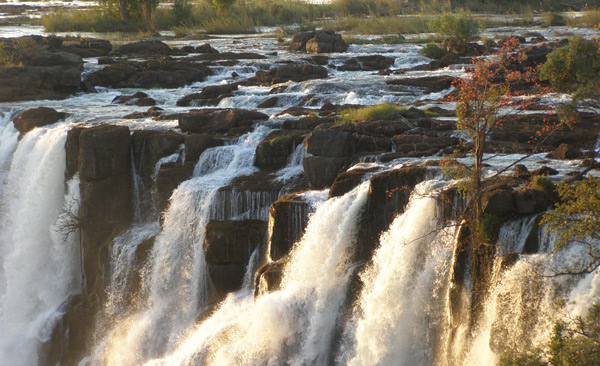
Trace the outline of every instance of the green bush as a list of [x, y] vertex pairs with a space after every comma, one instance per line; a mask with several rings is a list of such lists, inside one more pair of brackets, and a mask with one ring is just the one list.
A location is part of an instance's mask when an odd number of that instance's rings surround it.
[[480, 222], [480, 226], [479, 230], [483, 237], [486, 241], [491, 242], [497, 240], [498, 234], [501, 227], [504, 222], [500, 216], [489, 214], [484, 214]]
[[555, 50], [548, 55], [546, 63], [540, 68], [540, 79], [549, 81], [554, 89], [561, 92], [584, 92], [586, 87], [592, 85], [597, 85], [600, 79], [600, 56], [597, 40], [588, 40], [584, 39], [580, 36], [574, 36], [570, 40], [568, 45], [559, 48]]
[[544, 14], [543, 21], [543, 25], [546, 26], [562, 26], [566, 25], [566, 21], [564, 17], [558, 13], [552, 12]]
[[356, 123], [381, 120], [391, 119], [401, 112], [406, 111], [406, 107], [391, 103], [386, 103], [377, 105], [359, 108], [353, 109], [355, 108], [346, 109], [340, 112], [340, 118], [337, 123]]
[[481, 27], [481, 23], [473, 18], [469, 12], [462, 12], [457, 14], [448, 13], [444, 13], [435, 18], [428, 24], [431, 31], [439, 34], [447, 38], [455, 38], [460, 41], [464, 42], [472, 40], [479, 34]]
[[435, 59], [439, 59], [446, 55], [446, 51], [438, 45], [434, 43], [429, 43], [419, 50], [419, 53], [424, 56], [430, 58]]
[[538, 190], [543, 191], [548, 194], [553, 195], [553, 194], [555, 190], [555, 185], [549, 178], [542, 176], [535, 176], [533, 177], [532, 177], [529, 183], [530, 188]]

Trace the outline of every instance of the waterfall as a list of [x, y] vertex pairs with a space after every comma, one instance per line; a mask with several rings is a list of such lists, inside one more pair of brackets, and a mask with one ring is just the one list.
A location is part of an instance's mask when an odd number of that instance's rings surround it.
[[219, 188], [229, 183], [234, 177], [253, 173], [254, 152], [258, 144], [270, 130], [264, 126], [258, 126], [254, 131], [238, 138], [235, 144], [208, 149], [201, 156], [194, 170], [194, 177], [180, 185], [174, 192], [164, 219], [163, 228], [156, 238], [148, 263], [144, 271], [144, 290], [147, 294], [140, 305], [141, 310], [124, 318], [111, 330], [103, 350], [95, 350], [95, 354], [102, 353], [102, 362], [114, 365], [138, 365], [148, 359], [157, 357], [171, 350], [185, 330], [193, 323], [206, 307], [207, 297], [206, 269], [203, 248], [205, 226], [208, 222], [211, 206]]
[[[37, 128], [23, 136], [11, 157], [5, 176], [0, 202], [0, 354], [1, 363], [11, 365], [33, 365], [38, 363], [38, 349], [42, 343], [49, 341], [55, 325], [63, 315], [63, 305], [69, 294], [80, 291], [79, 251], [70, 218], [77, 216], [79, 197], [79, 181], [76, 176], [65, 186], [65, 144], [67, 128], [64, 124], [53, 128]], [[4, 154], [0, 158], [5, 159], [15, 142], [15, 131], [9, 124], [1, 132], [0, 149]]]
[[12, 154], [16, 148], [18, 141], [19, 133], [11, 122], [12, 113], [0, 112], [0, 196], [3, 188], [3, 183], [9, 170]]
[[335, 327], [341, 320], [339, 315], [352, 269], [350, 259], [357, 229], [357, 219], [366, 201], [369, 184], [364, 184], [344, 196], [320, 202], [315, 212], [311, 217], [304, 235], [291, 252], [283, 276], [281, 290], [265, 294], [254, 300], [252, 290], [243, 289], [229, 296], [209, 318], [191, 329], [171, 355], [151, 361], [146, 365], [232, 365], [236, 364], [253, 365], [279, 365], [284, 360], [290, 365], [326, 365], [331, 354], [330, 350]]
[[443, 307], [445, 303], [444, 294], [448, 278], [454, 228], [443, 228], [437, 202], [432, 191], [444, 185], [437, 181], [428, 181], [418, 185], [412, 195], [406, 210], [394, 220], [389, 230], [382, 235], [379, 248], [376, 252], [372, 262], [360, 276], [364, 285], [353, 317], [347, 326], [339, 362], [343, 365], [433, 365], [436, 336], [443, 328], [445, 322]]

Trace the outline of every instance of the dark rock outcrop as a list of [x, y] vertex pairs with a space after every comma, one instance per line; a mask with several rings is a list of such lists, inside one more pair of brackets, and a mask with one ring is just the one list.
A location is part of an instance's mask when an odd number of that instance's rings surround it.
[[205, 236], [204, 249], [209, 275], [214, 291], [213, 297], [219, 299], [227, 293], [239, 289], [243, 281], [246, 267], [255, 248], [263, 246], [267, 232], [267, 226], [266, 222], [255, 220], [231, 221], [213, 221], [208, 222]]
[[159, 55], [161, 56], [170, 55], [172, 52], [171, 48], [165, 43], [161, 41], [157, 40], [142, 40], [126, 44], [119, 47], [113, 52], [117, 54], [122, 54], [144, 56], [150, 56]]
[[13, 123], [16, 129], [22, 134], [24, 134], [37, 127], [40, 127], [56, 123], [60, 120], [65, 118], [66, 113], [62, 112], [58, 112], [52, 108], [44, 107], [38, 107], [36, 108], [28, 109], [17, 114], [13, 120]]
[[395, 60], [394, 58], [384, 56], [380, 55], [372, 55], [368, 56], [361, 56], [353, 57], [349, 59], [341, 66], [338, 69], [342, 71], [374, 71], [387, 69], [393, 65]]
[[256, 111], [237, 109], [220, 109], [210, 110], [205, 110], [195, 111], [185, 114], [179, 115], [179, 127], [184, 131], [195, 133], [222, 134], [239, 131], [238, 128], [250, 128], [256, 121], [269, 119], [267, 115]]
[[255, 76], [248, 79], [241, 84], [252, 85], [269, 86], [290, 81], [299, 82], [314, 79], [322, 79], [328, 77], [327, 69], [321, 66], [305, 64], [306, 65], [284, 65], [273, 68], [266, 72], [264, 71], [260, 71], [256, 72]]
[[354, 149], [354, 140], [351, 133], [343, 131], [328, 129], [316, 129], [308, 135], [305, 141], [305, 147], [308, 153], [319, 156], [339, 158], [344, 158], [350, 155]]
[[190, 162], [182, 165], [178, 163], [168, 163], [161, 165], [156, 178], [156, 188], [158, 199], [158, 211], [161, 212], [165, 211], [168, 207], [169, 200], [174, 190], [183, 182], [191, 178], [194, 170], [194, 164]]
[[289, 155], [293, 153], [296, 146], [298, 146], [302, 142], [307, 131], [297, 130], [278, 130], [269, 134], [257, 147], [255, 157], [255, 165], [260, 168], [278, 169], [284, 166], [287, 162]]
[[206, 65], [191, 62], [187, 60], [183, 60], [164, 58], [145, 61], [121, 61], [107, 66], [100, 70], [94, 72], [86, 77], [85, 82], [92, 86], [102, 86], [118, 88], [177, 88], [195, 82], [203, 81], [205, 77], [213, 73]]
[[441, 75], [443, 76], [432, 76], [426, 77], [412, 78], [394, 79], [386, 80], [386, 84], [393, 86], [416, 87], [425, 89], [425, 93], [433, 93], [442, 91], [449, 88], [452, 84], [454, 77]]
[[238, 90], [238, 84], [228, 84], [224, 85], [213, 85], [207, 86], [202, 89], [201, 93], [196, 93], [187, 95], [181, 98], [177, 102], [177, 106], [185, 106], [196, 105], [200, 106], [209, 105], [217, 105], [224, 97], [232, 95], [233, 91]]
[[280, 198], [271, 205], [269, 214], [272, 225], [271, 230], [269, 247], [270, 251], [268, 254], [270, 259], [275, 261], [284, 258], [290, 251], [293, 245], [301, 238], [308, 223], [308, 215], [314, 211], [314, 208], [297, 194], [290, 194]]
[[288, 51], [296, 52], [317, 53], [346, 52], [348, 46], [341, 36], [331, 31], [318, 31], [316, 32], [307, 32], [298, 34], [294, 36], [288, 48]]
[[311, 189], [322, 189], [331, 185], [341, 170], [346, 164], [346, 159], [342, 158], [318, 156], [311, 156], [303, 158], [303, 169]]
[[196, 162], [204, 151], [209, 148], [223, 145], [224, 141], [213, 136], [205, 134], [190, 134], [185, 137], [185, 158], [186, 162]]

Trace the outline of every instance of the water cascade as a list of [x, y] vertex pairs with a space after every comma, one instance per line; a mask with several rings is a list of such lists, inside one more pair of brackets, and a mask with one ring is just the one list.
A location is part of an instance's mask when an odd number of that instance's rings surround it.
[[[79, 182], [76, 176], [64, 186], [66, 125], [52, 128], [36, 129], [23, 137], [18, 144], [6, 171], [0, 202], [0, 318], [0, 360], [7, 365], [33, 365], [38, 363], [38, 349], [51, 338], [54, 327], [64, 314], [64, 304], [69, 295], [79, 291], [80, 284], [79, 253], [75, 234], [71, 230], [71, 218], [77, 215], [79, 199]], [[18, 133], [8, 125], [2, 132], [0, 146], [8, 149], [15, 141]]]

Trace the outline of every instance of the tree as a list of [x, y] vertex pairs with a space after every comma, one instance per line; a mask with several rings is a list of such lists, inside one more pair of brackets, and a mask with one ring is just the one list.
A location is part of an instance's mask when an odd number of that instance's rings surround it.
[[[457, 129], [464, 131], [472, 141], [473, 165], [453, 165], [454, 176], [463, 180], [463, 191], [468, 192], [469, 202], [466, 213], [463, 218], [467, 220], [471, 233], [472, 239], [476, 246], [485, 243], [488, 239], [482, 229], [484, 178], [483, 165], [486, 146], [491, 135], [501, 124], [503, 118], [519, 112], [528, 105], [529, 100], [525, 98], [517, 99], [513, 97], [524, 94], [516, 92], [517, 86], [528, 84], [534, 86], [528, 89], [533, 92], [537, 90], [537, 70], [533, 69], [520, 70], [520, 60], [518, 54], [515, 50], [518, 44], [517, 40], [511, 39], [506, 42], [499, 53], [493, 59], [474, 59], [469, 78], [461, 79], [456, 79], [454, 83], [456, 93], [448, 99], [455, 102], [458, 120]], [[546, 132], [550, 132], [552, 128], [548, 128]]]
[[159, 0], [101, 0], [101, 3], [109, 8], [117, 8], [123, 20], [129, 20], [133, 18], [141, 18], [149, 29], [153, 29], [152, 16], [154, 11], [157, 7], [159, 3]]
[[213, 5], [219, 10], [223, 10], [231, 7], [235, 2], [235, 0], [212, 0]]

